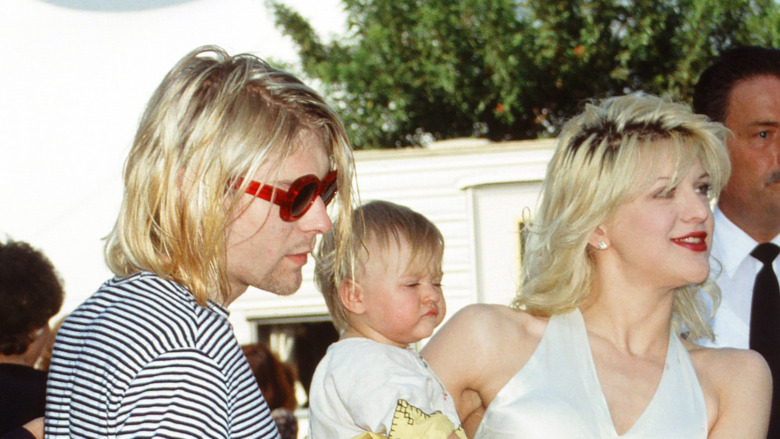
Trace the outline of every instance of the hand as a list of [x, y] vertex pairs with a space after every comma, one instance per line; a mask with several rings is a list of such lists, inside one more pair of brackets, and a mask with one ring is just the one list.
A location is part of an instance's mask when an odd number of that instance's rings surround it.
[[23, 427], [27, 430], [37, 439], [44, 439], [44, 417], [39, 417], [25, 424]]

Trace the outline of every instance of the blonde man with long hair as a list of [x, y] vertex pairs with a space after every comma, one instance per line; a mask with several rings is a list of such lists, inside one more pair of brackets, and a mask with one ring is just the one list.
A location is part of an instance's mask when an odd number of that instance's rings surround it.
[[334, 233], [348, 243], [351, 236], [351, 189], [354, 166], [350, 146], [340, 119], [314, 91], [292, 76], [249, 54], [231, 56], [219, 47], [202, 47], [185, 56], [167, 75], [149, 101], [124, 169], [125, 195], [117, 222], [106, 243], [106, 261], [116, 275], [68, 317], [61, 327], [53, 351], [47, 400], [46, 437], [278, 438], [278, 432], [228, 322], [227, 307], [251, 286], [280, 295], [293, 294], [302, 283], [302, 269], [319, 236], [333, 228], [325, 205], [337, 198], [339, 224]]
[[512, 306], [474, 305], [460, 312], [434, 337], [423, 353], [451, 393], [468, 434], [475, 438], [721, 438], [765, 438], [770, 398], [768, 369], [762, 358], [753, 351], [706, 349], [691, 342], [713, 335], [706, 321], [711, 317], [697, 290], [704, 289], [716, 305], [720, 294], [708, 276], [713, 227], [711, 203], [728, 179], [730, 169], [723, 126], [691, 113], [687, 107], [647, 95], [629, 95], [590, 104], [564, 127], [548, 168], [537, 213], [529, 228], [520, 290]]

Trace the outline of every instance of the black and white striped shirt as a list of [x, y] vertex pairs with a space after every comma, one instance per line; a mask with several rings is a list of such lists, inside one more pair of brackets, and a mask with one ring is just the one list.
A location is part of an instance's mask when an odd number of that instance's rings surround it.
[[210, 301], [207, 307], [199, 306], [185, 287], [149, 273], [140, 273], [126, 278], [115, 278], [109, 281], [71, 314], [59, 329], [52, 357], [47, 392], [45, 438], [279, 438], [278, 433], [266, 404], [233, 333], [224, 308]]

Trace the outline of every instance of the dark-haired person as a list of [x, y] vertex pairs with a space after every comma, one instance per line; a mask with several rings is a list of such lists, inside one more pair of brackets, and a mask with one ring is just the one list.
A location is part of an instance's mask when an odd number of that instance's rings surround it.
[[118, 219], [106, 243], [106, 261], [115, 276], [69, 315], [58, 331], [50, 365], [45, 429], [47, 438], [104, 438], [127, 437], [183, 438], [279, 438], [279, 433], [229, 323], [227, 307], [251, 286], [280, 295], [292, 295], [302, 284], [302, 271], [318, 236], [333, 228], [325, 206], [338, 197], [338, 215], [347, 219], [335, 232], [349, 240], [353, 165], [351, 149], [341, 121], [316, 92], [291, 75], [249, 54], [231, 56], [219, 47], [202, 47], [183, 57], [165, 77], [148, 103], [124, 168], [124, 198]]
[[51, 335], [49, 320], [60, 310], [64, 297], [64, 290], [54, 267], [45, 255], [25, 242], [9, 240], [4, 243], [0, 242], [0, 325], [0, 436], [19, 428], [24, 424], [44, 415], [45, 407], [47, 373], [33, 367]]
[[780, 438], [780, 291], [778, 285], [780, 242], [780, 49], [745, 45], [727, 51], [702, 73], [695, 88], [693, 103], [694, 110], [724, 124], [730, 131], [726, 141], [732, 167], [731, 177], [720, 196], [714, 213], [715, 231], [711, 256], [713, 274], [722, 292], [722, 301], [713, 322], [715, 337], [712, 346], [755, 349], [765, 357], [772, 371], [775, 398], [772, 405], [769, 438]]
[[296, 439], [298, 434], [298, 421], [294, 413], [297, 406], [297, 401], [295, 393], [296, 373], [291, 365], [280, 360], [276, 354], [265, 344], [259, 342], [242, 346], [242, 350], [254, 375], [271, 412], [272, 417], [278, 428], [282, 439]]

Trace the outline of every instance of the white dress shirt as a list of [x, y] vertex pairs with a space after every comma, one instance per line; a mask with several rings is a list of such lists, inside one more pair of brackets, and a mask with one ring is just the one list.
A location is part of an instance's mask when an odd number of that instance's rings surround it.
[[[750, 252], [759, 244], [731, 221], [717, 207], [714, 212], [715, 225], [712, 250], [710, 257], [711, 275], [715, 280], [722, 292], [722, 300], [712, 323], [716, 338], [715, 343], [702, 340], [699, 343], [705, 346], [722, 347], [748, 348], [752, 295], [755, 277], [764, 264], [750, 256]], [[776, 258], [772, 266], [776, 274], [780, 274], [780, 258]], [[770, 242], [780, 245], [780, 234]]]

